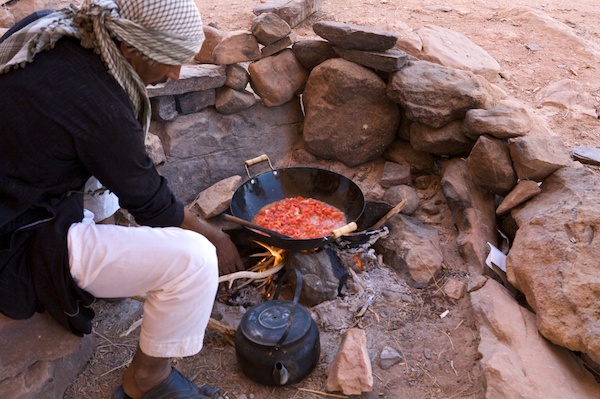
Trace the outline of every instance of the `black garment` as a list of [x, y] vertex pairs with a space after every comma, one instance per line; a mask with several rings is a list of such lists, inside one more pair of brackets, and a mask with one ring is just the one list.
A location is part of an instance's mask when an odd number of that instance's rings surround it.
[[77, 287], [69, 272], [66, 236], [70, 225], [81, 220], [83, 213], [82, 190], [87, 179], [93, 175], [119, 197], [120, 205], [131, 213], [138, 223], [153, 226], [179, 226], [183, 220], [183, 205], [175, 199], [166, 182], [157, 172], [145, 151], [142, 128], [136, 119], [128, 96], [92, 50], [83, 49], [74, 38], [59, 39], [54, 49], [40, 53], [25, 67], [0, 75], [0, 205], [0, 311], [11, 318], [22, 319], [45, 310], [76, 334], [90, 333], [93, 312], [86, 308], [94, 301], [91, 295]]

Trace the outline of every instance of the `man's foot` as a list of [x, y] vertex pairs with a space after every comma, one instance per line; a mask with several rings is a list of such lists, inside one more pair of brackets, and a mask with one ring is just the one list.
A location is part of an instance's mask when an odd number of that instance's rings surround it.
[[[173, 368], [171, 373], [167, 379], [157, 386], [142, 395], [140, 399], [157, 399], [161, 398], [178, 399], [218, 399], [222, 398], [220, 389], [206, 385], [199, 387], [180, 373], [180, 372]], [[113, 394], [113, 399], [132, 399], [125, 392], [121, 385]]]

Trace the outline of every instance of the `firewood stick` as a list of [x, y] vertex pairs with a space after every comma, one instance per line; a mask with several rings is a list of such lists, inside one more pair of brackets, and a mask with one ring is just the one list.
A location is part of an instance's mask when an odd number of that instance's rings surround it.
[[242, 278], [247, 278], [256, 280], [269, 276], [276, 273], [281, 270], [284, 266], [284, 262], [280, 262], [278, 265], [268, 269], [262, 272], [258, 272], [244, 271], [236, 272], [219, 277], [219, 283], [224, 282], [229, 282], [230, 289], [234, 280]]
[[236, 329], [225, 324], [215, 319], [211, 318], [210, 317], [207, 328], [210, 330], [223, 336], [224, 338], [229, 344], [234, 345], [234, 340]]
[[407, 202], [407, 199], [403, 199], [402, 201], [393, 208], [381, 219], [374, 225], [369, 229], [374, 230], [376, 230], [383, 226], [391, 217], [402, 210], [405, 206]]

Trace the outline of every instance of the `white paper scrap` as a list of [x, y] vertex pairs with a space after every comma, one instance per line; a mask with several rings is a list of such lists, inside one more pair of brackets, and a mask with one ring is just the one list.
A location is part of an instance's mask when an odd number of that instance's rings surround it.
[[490, 243], [488, 242], [490, 248], [490, 252], [485, 262], [493, 271], [493, 265], [499, 268], [506, 273], [506, 255], [501, 252], [500, 250]]

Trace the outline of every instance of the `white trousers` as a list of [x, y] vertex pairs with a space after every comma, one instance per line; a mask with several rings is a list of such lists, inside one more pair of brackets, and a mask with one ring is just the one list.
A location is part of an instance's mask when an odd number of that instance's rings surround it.
[[147, 355], [157, 357], [183, 357], [196, 354], [201, 350], [205, 331], [210, 316], [218, 286], [218, 265], [215, 247], [203, 236], [194, 232], [174, 227], [165, 228], [135, 227], [95, 224], [91, 212], [85, 211], [84, 221], [71, 225], [68, 234], [68, 243], [71, 274], [79, 286], [99, 298], [112, 298], [129, 297], [146, 294], [143, 319], [139, 341], [140, 349]]

